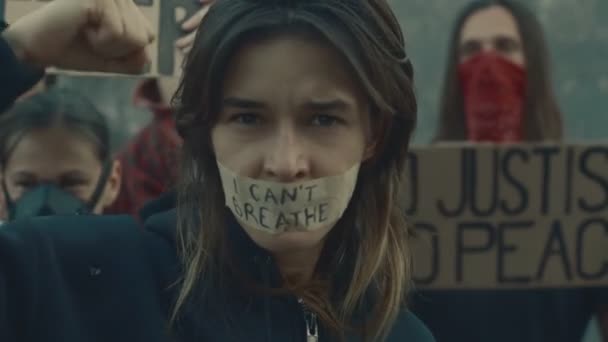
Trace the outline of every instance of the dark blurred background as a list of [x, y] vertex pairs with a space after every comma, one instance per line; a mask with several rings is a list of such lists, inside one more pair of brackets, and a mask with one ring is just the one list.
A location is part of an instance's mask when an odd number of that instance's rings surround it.
[[[542, 22], [550, 48], [555, 89], [565, 118], [566, 136], [569, 141], [608, 139], [608, 19], [608, 0], [526, 0], [526, 4], [536, 12]], [[418, 127], [415, 137], [415, 144], [427, 144], [433, 135], [437, 122], [437, 107], [443, 75], [447, 45], [454, 20], [460, 10], [467, 4], [468, 0], [391, 0], [405, 31], [408, 42], [408, 49], [415, 66], [417, 89], [420, 106]], [[117, 146], [149, 119], [149, 113], [131, 106], [131, 92], [137, 80], [122, 77], [113, 79], [62, 76], [59, 84], [84, 90], [110, 117], [115, 130], [114, 142]]]

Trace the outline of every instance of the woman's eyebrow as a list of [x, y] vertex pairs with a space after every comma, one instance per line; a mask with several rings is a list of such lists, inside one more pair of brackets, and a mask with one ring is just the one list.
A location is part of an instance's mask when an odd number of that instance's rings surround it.
[[331, 100], [310, 100], [304, 103], [302, 107], [309, 110], [316, 111], [343, 111], [350, 107], [349, 103], [343, 100], [339, 99], [333, 99]]
[[88, 178], [88, 174], [85, 172], [81, 170], [73, 169], [74, 170], [69, 170], [64, 172], [61, 174], [61, 178], [70, 178], [68, 179], [75, 178]]
[[[11, 179], [35, 179], [36, 177], [35, 173], [27, 171], [16, 171], [11, 175]], [[9, 176], [6, 174], [5, 172], [5, 176]]]
[[234, 97], [226, 97], [222, 103], [222, 107], [230, 107], [242, 109], [261, 109], [266, 108], [266, 105], [262, 102], [244, 98]]

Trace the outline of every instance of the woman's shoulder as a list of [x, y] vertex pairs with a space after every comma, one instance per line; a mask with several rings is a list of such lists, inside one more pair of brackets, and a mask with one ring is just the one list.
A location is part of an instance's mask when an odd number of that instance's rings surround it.
[[[157, 268], [159, 255], [169, 259], [161, 261], [168, 266], [176, 258], [169, 252], [163, 252], [171, 249], [169, 243], [164, 242], [152, 233], [144, 231], [134, 219], [128, 216], [56, 216], [15, 221], [0, 228], [0, 297], [12, 299], [0, 304], [0, 326], [12, 327], [11, 322], [19, 322], [13, 330], [0, 331], [0, 340], [6, 340], [1, 336], [10, 336], [20, 327], [30, 327], [34, 332], [27, 341], [48, 340], [65, 340], [65, 336], [82, 336], [78, 340], [100, 340], [100, 336], [120, 330], [127, 336], [141, 336], [134, 340], [161, 341], [162, 329], [141, 330], [135, 327], [148, 326], [163, 326], [171, 299], [167, 290], [168, 275], [160, 274]], [[84, 322], [101, 322], [105, 324], [92, 326]], [[123, 324], [128, 321], [133, 323], [131, 329]]]
[[434, 336], [423, 322], [411, 312], [408, 310], [403, 310], [398, 317], [388, 337], [387, 341], [391, 342], [395, 341], [420, 342], [435, 342]]
[[[53, 279], [77, 288], [87, 284], [92, 279], [103, 279], [109, 292], [119, 293], [126, 286], [137, 284], [143, 288], [150, 288], [151, 291], [166, 288], [168, 283], [176, 280], [178, 263], [174, 245], [169, 238], [158, 232], [144, 229], [138, 221], [129, 215], [113, 216], [83, 216], [71, 215], [67, 216], [39, 217], [15, 221], [0, 227], [0, 270], [16, 270], [18, 274], [0, 274], [0, 276], [33, 278], [43, 282]], [[170, 226], [164, 229], [170, 231]]]
[[64, 216], [34, 217], [7, 223], [0, 228], [0, 232], [5, 238], [9, 238], [18, 243], [26, 245], [35, 244], [52, 244], [56, 246], [64, 246], [69, 249], [71, 248], [92, 250], [103, 248], [104, 244], [113, 244], [117, 242], [127, 243], [136, 241], [138, 234], [138, 224], [134, 219], [128, 216], [67, 215], [66, 215]]
[[[56, 263], [65, 273], [76, 272], [81, 272], [83, 268], [90, 268], [92, 273], [103, 271], [103, 266], [108, 271], [119, 266], [123, 268], [128, 266], [141, 267], [145, 264], [150, 264], [151, 249], [171, 249], [170, 243], [166, 242], [164, 238], [158, 238], [156, 233], [145, 231], [139, 223], [133, 217], [126, 215], [114, 216], [76, 215], [37, 217], [8, 223], [0, 228], [0, 244], [4, 249], [4, 259], [11, 258], [27, 264], [32, 262], [37, 263], [44, 259]], [[160, 253], [168, 256], [172, 253]]]
[[132, 258], [140, 248], [134, 248], [141, 244], [136, 222], [132, 218], [124, 216], [74, 216], [37, 217], [14, 221], [6, 224], [0, 228], [0, 245], [5, 251], [2, 262], [7, 262], [9, 258], [24, 265], [37, 264], [46, 261], [54, 264], [64, 272], [80, 271], [72, 268], [90, 267], [95, 269], [101, 263], [111, 263], [113, 259], [129, 254]]

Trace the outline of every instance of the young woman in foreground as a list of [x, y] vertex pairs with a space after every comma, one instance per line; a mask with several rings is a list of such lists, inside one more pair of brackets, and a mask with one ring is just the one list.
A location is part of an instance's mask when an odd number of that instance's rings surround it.
[[434, 341], [429, 331], [404, 307], [410, 283], [411, 259], [403, 210], [396, 207], [400, 176], [417, 113], [412, 84], [412, 68], [404, 51], [403, 38], [397, 22], [386, 1], [303, 0], [299, 1], [231, 0], [217, 2], [203, 22], [188, 60], [176, 102], [178, 129], [183, 139], [182, 168], [176, 209], [148, 217], [143, 234], [130, 217], [66, 216], [17, 222], [0, 232], [0, 341], [287, 341]]

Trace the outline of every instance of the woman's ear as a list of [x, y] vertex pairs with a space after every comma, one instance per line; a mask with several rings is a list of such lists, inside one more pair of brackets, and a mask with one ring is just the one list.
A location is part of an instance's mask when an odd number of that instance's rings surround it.
[[377, 140], [374, 139], [367, 142], [363, 157], [363, 161], [367, 161], [373, 157], [375, 156], [377, 147], [378, 145]]
[[[6, 206], [6, 202], [4, 194], [4, 192], [0, 187], [0, 221], [5, 221], [8, 217], [8, 210]], [[4, 184], [4, 174], [0, 172], [0, 184]]]
[[367, 132], [366, 145], [363, 157], [363, 161], [367, 161], [373, 158], [377, 154], [377, 150], [379, 145], [379, 140], [383, 131], [382, 127], [383, 123], [374, 122], [370, 120], [371, 121], [368, 126], [369, 127]]
[[97, 209], [95, 210], [98, 211], [103, 212], [104, 209], [112, 205], [117, 198], [120, 192], [122, 183], [122, 165], [119, 159], [112, 162], [112, 168], [106, 182], [105, 189]]

